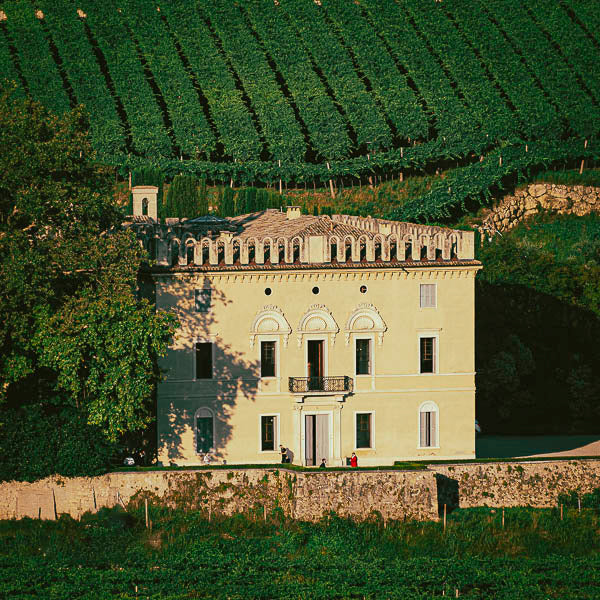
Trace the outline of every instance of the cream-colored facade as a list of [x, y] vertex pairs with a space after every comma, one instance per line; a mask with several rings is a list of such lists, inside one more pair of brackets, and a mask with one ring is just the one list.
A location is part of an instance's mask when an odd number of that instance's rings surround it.
[[206, 219], [160, 224], [142, 217], [133, 224], [141, 240], [156, 253], [157, 265], [153, 270], [157, 309], [174, 311], [182, 325], [162, 365], [167, 375], [157, 394], [159, 461], [165, 464], [190, 465], [201, 463], [206, 452], [213, 461], [232, 463], [279, 463], [281, 444], [294, 464], [343, 465], [354, 451], [360, 465], [392, 464], [394, 460], [430, 458], [471, 458], [475, 456], [474, 278], [481, 265], [473, 259], [473, 233], [347, 216], [300, 216], [290, 208], [287, 213], [272, 210], [227, 220]]

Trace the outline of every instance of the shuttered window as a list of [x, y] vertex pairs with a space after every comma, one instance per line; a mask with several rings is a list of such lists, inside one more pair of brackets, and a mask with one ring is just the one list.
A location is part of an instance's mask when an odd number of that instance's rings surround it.
[[195, 312], [205, 313], [209, 312], [211, 307], [212, 291], [211, 289], [195, 289]]
[[420, 284], [420, 308], [436, 308], [436, 284]]
[[196, 449], [197, 453], [206, 453], [214, 450], [214, 418], [210, 410], [204, 408], [197, 411], [196, 416]]
[[261, 377], [276, 377], [276, 341], [263, 341], [261, 344]]
[[208, 342], [200, 342], [196, 344], [195, 350], [196, 356], [196, 379], [212, 379], [212, 343]]
[[435, 345], [436, 341], [436, 337], [420, 337], [420, 373], [435, 373], [436, 371], [435, 357], [436, 351]]
[[274, 451], [277, 444], [276, 436], [277, 432], [277, 415], [263, 415], [261, 418], [261, 451]]
[[437, 411], [422, 411], [420, 414], [420, 447], [432, 447], [437, 446]]
[[356, 413], [356, 448], [372, 448], [372, 413]]
[[356, 375], [367, 375], [371, 374], [371, 339], [356, 339]]

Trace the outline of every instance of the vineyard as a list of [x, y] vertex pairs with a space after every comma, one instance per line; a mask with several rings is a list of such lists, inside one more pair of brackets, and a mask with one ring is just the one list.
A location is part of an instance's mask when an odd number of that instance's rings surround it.
[[411, 599], [454, 598], [524, 600], [555, 598], [597, 599], [600, 585], [597, 530], [598, 518], [595, 509], [566, 508], [563, 521], [557, 509], [482, 509], [460, 510], [451, 514], [445, 531], [441, 523], [395, 522], [383, 523], [375, 514], [369, 522], [357, 523], [330, 516], [315, 524], [284, 521], [276, 512], [260, 518], [252, 514], [208, 521], [199, 513], [152, 508], [153, 530], [144, 529], [143, 504], [140, 510], [103, 509], [97, 514], [84, 514], [80, 523], [64, 517], [57, 522], [30, 520], [0, 522], [0, 596], [14, 598], [167, 599], [202, 598], [311, 598], [388, 598]]
[[0, 78], [15, 81], [17, 95], [28, 95], [59, 114], [82, 102], [89, 112], [91, 137], [100, 160], [126, 170], [154, 165], [170, 176], [180, 172], [206, 176], [212, 182], [267, 185], [282, 180], [293, 185], [322, 185], [331, 179], [350, 185], [367, 181], [371, 176], [400, 177], [454, 167], [452, 179], [433, 186], [426, 197], [402, 206], [400, 217], [412, 219], [437, 219], [469, 198], [482, 198], [508, 178], [551, 163], [597, 159], [600, 153], [600, 15], [595, 0], [530, 1], [504, 0], [385, 1], [379, 0], [241, 0], [237, 2], [177, 0], [162, 3], [155, 0], [0, 0]]

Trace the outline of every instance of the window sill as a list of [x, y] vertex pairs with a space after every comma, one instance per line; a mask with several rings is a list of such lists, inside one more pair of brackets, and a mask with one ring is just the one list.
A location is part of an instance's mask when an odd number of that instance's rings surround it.
[[441, 448], [438, 446], [430, 446], [422, 447], [418, 446], [417, 449], [418, 450], [438, 450]]

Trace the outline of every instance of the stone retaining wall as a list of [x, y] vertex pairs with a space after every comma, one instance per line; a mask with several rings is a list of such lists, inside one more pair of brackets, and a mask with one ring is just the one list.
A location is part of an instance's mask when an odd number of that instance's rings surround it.
[[485, 506], [502, 507], [521, 506], [556, 507], [559, 494], [573, 491], [588, 493], [600, 486], [600, 459], [552, 461], [444, 464], [430, 465], [428, 471], [381, 471], [299, 472], [274, 468], [182, 471], [153, 471], [113, 473], [91, 478], [66, 478], [54, 476], [33, 483], [17, 482], [0, 483], [0, 519], [31, 518], [54, 519], [64, 512], [77, 519], [87, 511], [95, 512], [101, 508], [140, 502], [147, 497], [151, 503], [221, 514], [280, 509], [289, 517], [314, 521], [331, 512], [361, 520], [371, 517], [376, 510], [385, 519], [405, 519], [428, 520], [437, 519], [440, 506], [468, 508]]
[[517, 190], [512, 194], [506, 196], [492, 208], [490, 213], [485, 217], [479, 229], [483, 233], [490, 235], [509, 230], [525, 218], [544, 210], [554, 210], [560, 213], [566, 213], [582, 215], [595, 211], [600, 211], [600, 188], [585, 186], [569, 186], [550, 183], [536, 183]]
[[0, 520], [24, 517], [54, 519], [63, 512], [78, 519], [83, 513], [121, 504], [127, 506], [129, 502], [141, 502], [145, 496], [153, 503], [220, 514], [279, 508], [288, 516], [304, 520], [317, 520], [332, 510], [342, 516], [366, 519], [376, 510], [386, 519], [409, 519], [426, 520], [438, 518], [436, 475], [428, 471], [400, 471], [296, 472], [272, 469], [261, 469], [131, 472], [113, 473], [91, 478], [66, 478], [55, 476], [31, 483], [11, 482], [0, 483]]
[[559, 494], [574, 491], [581, 493], [589, 493], [600, 486], [600, 460], [594, 459], [553, 461], [480, 463], [447, 465], [431, 465], [430, 469], [436, 472], [438, 479], [438, 500], [441, 507], [445, 502], [448, 506], [465, 508], [486, 506], [501, 507], [530, 506], [543, 508], [556, 506]]

